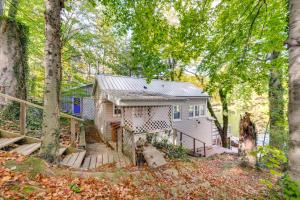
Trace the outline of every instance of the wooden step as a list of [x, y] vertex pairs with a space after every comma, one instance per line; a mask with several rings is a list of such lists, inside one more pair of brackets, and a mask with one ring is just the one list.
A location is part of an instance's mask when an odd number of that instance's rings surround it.
[[73, 168], [80, 168], [81, 165], [86, 153], [86, 151], [83, 151], [74, 153], [68, 155], [62, 160], [61, 165], [67, 166]]
[[23, 139], [24, 139], [24, 136], [20, 136], [22, 137], [8, 138], [0, 138], [0, 149], [1, 149], [10, 145]]
[[16, 152], [25, 156], [27, 156], [31, 154], [40, 148], [41, 144], [42, 143], [33, 143], [31, 144], [26, 144], [22, 145], [12, 151], [15, 152]]
[[61, 147], [61, 149], [60, 147], [57, 155], [58, 157], [62, 156], [64, 152], [65, 152], [67, 148], [65, 147]]

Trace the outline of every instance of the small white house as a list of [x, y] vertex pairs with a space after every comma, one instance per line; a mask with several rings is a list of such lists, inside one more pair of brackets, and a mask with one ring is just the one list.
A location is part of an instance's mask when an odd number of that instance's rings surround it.
[[134, 143], [140, 137], [145, 137], [146, 134], [157, 134], [167, 138], [174, 143], [181, 144], [187, 148], [200, 151], [202, 148], [212, 146], [212, 132], [213, 124], [207, 110], [207, 102], [210, 96], [199, 88], [188, 82], [178, 82], [158, 80], [153, 80], [149, 83], [145, 80], [147, 79], [121, 76], [107, 75], [97, 75], [93, 92], [95, 100], [95, 124], [103, 140], [107, 142], [116, 142], [118, 147], [122, 149], [125, 153], [135, 146]]

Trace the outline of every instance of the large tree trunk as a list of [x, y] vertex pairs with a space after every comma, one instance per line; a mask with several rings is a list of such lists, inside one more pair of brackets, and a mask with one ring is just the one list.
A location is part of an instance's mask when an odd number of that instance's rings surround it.
[[289, 37], [288, 41], [289, 49], [289, 107], [288, 112], [290, 137], [289, 150], [288, 159], [289, 157], [289, 173], [291, 177], [300, 183], [300, 44], [300, 0], [290, 0], [289, 3], [290, 16], [289, 17]]
[[56, 156], [59, 146], [59, 139], [60, 135], [59, 124], [59, 97], [61, 77], [61, 40], [60, 36], [61, 24], [60, 13], [62, 6], [60, 0], [45, 0], [46, 12], [45, 10], [46, 29], [45, 58], [44, 62], [45, 68], [45, 78], [44, 101], [43, 130], [43, 137], [41, 149], [40, 153], [41, 157], [42, 157], [50, 162], [56, 161]]
[[242, 158], [243, 163], [241, 164], [248, 166], [254, 167], [256, 163], [256, 158], [252, 153], [256, 148], [256, 131], [254, 123], [251, 121], [249, 113], [245, 113], [245, 114], [240, 120], [240, 131], [239, 150], [239, 154]]
[[[270, 128], [270, 145], [281, 149], [286, 144], [284, 144], [287, 138], [286, 139], [286, 134], [284, 124], [285, 117], [284, 114], [285, 107], [284, 109], [284, 89], [282, 83], [282, 71], [275, 66], [272, 66], [270, 70], [269, 79], [269, 106]], [[274, 51], [270, 57], [270, 60], [273, 60], [279, 57], [279, 52]]]
[[[21, 99], [27, 99], [27, 87], [26, 89], [28, 72], [27, 55], [28, 29], [26, 26], [16, 21], [15, 19], [18, 1], [14, 1], [15, 4], [11, 4], [9, 11], [10, 15], [9, 18], [3, 17], [0, 20], [0, 84], [0, 92], [2, 92]], [[3, 99], [0, 99], [0, 105], [5, 103]]]

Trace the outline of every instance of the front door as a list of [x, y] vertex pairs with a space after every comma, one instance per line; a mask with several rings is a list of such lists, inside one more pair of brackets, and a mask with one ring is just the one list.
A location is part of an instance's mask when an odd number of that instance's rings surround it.
[[73, 114], [76, 115], [80, 115], [81, 111], [81, 107], [80, 109], [81, 103], [80, 98], [74, 97], [73, 100]]

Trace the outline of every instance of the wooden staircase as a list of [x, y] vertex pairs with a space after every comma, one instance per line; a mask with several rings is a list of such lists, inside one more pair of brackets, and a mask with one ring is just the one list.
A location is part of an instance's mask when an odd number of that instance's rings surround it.
[[[83, 149], [69, 154], [64, 157], [61, 162], [61, 165], [69, 167], [74, 169], [85, 170], [93, 170], [101, 166], [108, 164], [114, 164], [118, 167], [124, 167], [130, 165], [131, 161], [125, 156], [120, 152], [116, 151], [116, 149], [111, 147], [109, 143], [104, 143], [101, 139], [96, 128], [95, 128], [94, 124], [86, 124], [84, 135], [86, 143]], [[83, 135], [80, 136], [83, 137]]]
[[[41, 141], [38, 139], [25, 136], [22, 136], [15, 133], [9, 133], [2, 130], [0, 130], [0, 149], [3, 150], [7, 150], [11, 152], [15, 152], [22, 155], [26, 156], [31, 155], [35, 153], [40, 149], [41, 145]], [[59, 150], [58, 155], [59, 157], [63, 155], [67, 148], [62, 146]]]

